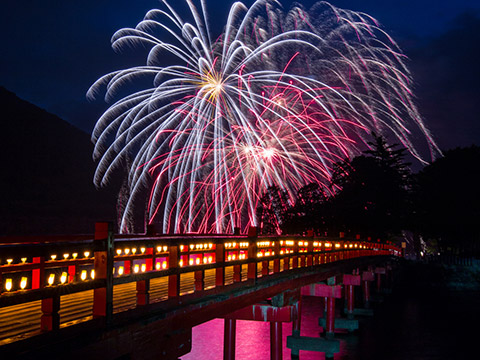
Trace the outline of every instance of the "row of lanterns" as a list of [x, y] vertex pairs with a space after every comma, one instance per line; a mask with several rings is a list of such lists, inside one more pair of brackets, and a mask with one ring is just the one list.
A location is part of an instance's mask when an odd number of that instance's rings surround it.
[[[5, 291], [11, 291], [13, 287], [13, 282], [12, 278], [5, 278]], [[20, 289], [23, 290], [27, 287], [28, 281], [28, 277], [21, 277], [19, 285]], [[54, 273], [51, 273], [47, 279], [47, 284], [50, 286], [54, 285], [56, 276]], [[68, 276], [67, 272], [62, 272], [60, 276], [59, 281], [61, 284], [65, 284], [67, 282]], [[87, 270], [81, 270], [80, 277], [83, 282], [87, 279]], [[90, 272], [90, 278], [93, 279], [95, 278], [95, 271], [93, 268]]]

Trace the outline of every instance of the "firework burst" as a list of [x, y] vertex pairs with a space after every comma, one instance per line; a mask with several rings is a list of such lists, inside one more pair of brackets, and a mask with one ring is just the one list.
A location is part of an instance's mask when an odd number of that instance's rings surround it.
[[[196, 5], [187, 0], [191, 21], [186, 21], [164, 0], [162, 10], [150, 10], [135, 29], [120, 29], [112, 38], [113, 49], [141, 45], [149, 49], [146, 65], [113, 72], [102, 77], [88, 91], [89, 98], [104, 90], [106, 101], [112, 101], [125, 84], [143, 77], [152, 78], [152, 87], [131, 94], [113, 103], [97, 122], [92, 137], [95, 144], [94, 157], [99, 161], [94, 181], [99, 187], [105, 184], [116, 168], [127, 168], [126, 197], [121, 216], [121, 231], [129, 231], [130, 220], [138, 204], [146, 204], [148, 221], [161, 223], [164, 232], [231, 232], [235, 226], [244, 228], [255, 223], [254, 213], [260, 196], [268, 186], [276, 184], [293, 196], [298, 188], [314, 181], [328, 188], [332, 166], [335, 162], [358, 153], [372, 131], [400, 142], [419, 160], [424, 161], [412, 143], [413, 134], [419, 133], [433, 154], [438, 151], [412, 101], [411, 80], [401, 52], [391, 38], [381, 30], [375, 20], [365, 14], [339, 9], [327, 3], [318, 3], [308, 12], [297, 6], [285, 13], [276, 1], [258, 0], [249, 8], [238, 2], [232, 5], [225, 28], [220, 37], [213, 39], [209, 29], [205, 0]], [[174, 65], [165, 65], [165, 55], [176, 58]], [[149, 193], [148, 200], [142, 199], [146, 188]]]

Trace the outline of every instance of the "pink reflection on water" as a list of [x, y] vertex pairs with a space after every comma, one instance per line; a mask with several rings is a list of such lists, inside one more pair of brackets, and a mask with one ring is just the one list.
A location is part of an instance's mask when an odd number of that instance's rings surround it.
[[[268, 322], [243, 321], [237, 320], [236, 331], [236, 359], [241, 360], [270, 360], [270, 326]], [[219, 360], [223, 359], [223, 343], [224, 319], [215, 319], [193, 328], [192, 339], [192, 351], [180, 359], [184, 360]], [[304, 297], [303, 302], [301, 334], [303, 336], [318, 337], [322, 329], [318, 324], [318, 319], [321, 315], [323, 307], [322, 303], [319, 298], [308, 297]], [[283, 359], [290, 359], [290, 349], [286, 348], [286, 337], [292, 334], [292, 323], [284, 323], [282, 328], [283, 342]], [[301, 351], [299, 356], [303, 360], [320, 360], [324, 359], [324, 353]]]

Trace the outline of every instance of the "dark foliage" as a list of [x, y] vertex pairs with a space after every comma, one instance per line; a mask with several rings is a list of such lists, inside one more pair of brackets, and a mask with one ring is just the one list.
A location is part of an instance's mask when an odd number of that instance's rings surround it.
[[407, 163], [404, 162], [405, 150], [397, 145], [388, 145], [383, 137], [372, 134], [373, 142], [369, 143], [370, 149], [352, 160], [348, 159], [335, 165], [331, 186], [336, 195], [328, 197], [318, 184], [309, 184], [299, 189], [294, 206], [289, 206], [288, 196], [277, 187], [270, 187], [262, 198], [257, 214], [263, 228], [263, 233], [275, 233], [281, 231], [288, 234], [301, 234], [309, 230], [322, 234], [326, 232], [332, 234], [343, 232], [385, 238], [402, 230], [407, 222], [410, 210], [409, 194], [411, 186], [411, 178]]
[[406, 163], [404, 162], [405, 148], [398, 149], [398, 144], [388, 145], [383, 137], [372, 134], [374, 141], [368, 144], [372, 147], [362, 155], [350, 160], [348, 159], [336, 165], [332, 179], [332, 186], [336, 193], [330, 200], [332, 213], [331, 229], [335, 230], [384, 238], [391, 234], [397, 233], [404, 228], [409, 210], [409, 193], [411, 185], [410, 174]]
[[434, 238], [444, 247], [456, 246], [469, 247], [476, 242], [478, 247], [480, 236], [479, 226], [480, 222], [480, 188], [479, 184], [480, 172], [480, 147], [476, 146], [465, 148], [459, 148], [445, 152], [444, 157], [437, 160], [420, 171], [416, 177], [415, 192], [416, 230], [427, 238]]
[[290, 200], [287, 191], [281, 189], [277, 186], [270, 186], [263, 195], [259, 201], [259, 205], [256, 210], [257, 214], [257, 219], [262, 232], [259, 233], [270, 235], [277, 234], [284, 223], [288, 221], [287, 218], [289, 215], [290, 206], [289, 204]]

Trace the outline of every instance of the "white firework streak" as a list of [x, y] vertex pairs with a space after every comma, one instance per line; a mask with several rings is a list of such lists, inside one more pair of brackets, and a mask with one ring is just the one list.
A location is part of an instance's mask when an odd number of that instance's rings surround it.
[[[134, 93], [115, 102], [98, 121], [91, 137], [95, 144], [94, 157], [99, 161], [94, 180], [98, 187], [105, 185], [116, 168], [127, 167], [130, 197], [124, 207], [120, 228], [125, 232], [136, 203], [141, 202], [145, 187], [149, 189], [149, 200], [144, 199], [149, 223], [160, 222], [165, 233], [179, 232], [226, 233], [237, 227], [244, 229], [256, 223], [255, 212], [259, 198], [268, 186], [277, 185], [294, 197], [299, 188], [311, 182], [319, 183], [328, 192], [332, 166], [335, 162], [359, 153], [372, 132], [390, 137], [404, 145], [419, 161], [426, 162], [412, 142], [416, 132], [429, 147], [432, 159], [439, 151], [415, 106], [410, 88], [411, 78], [405, 63], [405, 57], [392, 39], [366, 14], [339, 9], [327, 3], [318, 3], [308, 12], [297, 6], [285, 14], [276, 0], [258, 0], [249, 8], [238, 2], [232, 5], [224, 31], [216, 41], [212, 41], [204, 0], [199, 11], [192, 0], [186, 0], [194, 23], [187, 22], [164, 0], [164, 10], [150, 10], [135, 29], [120, 29], [112, 38], [113, 49], [140, 44], [150, 49], [146, 65], [113, 72], [102, 77], [89, 89], [88, 96], [93, 97], [100, 91], [105, 91], [105, 101], [111, 101], [126, 84], [146, 75], [153, 78], [153, 87]], [[177, 59], [176, 65], [161, 65], [165, 54]]]

